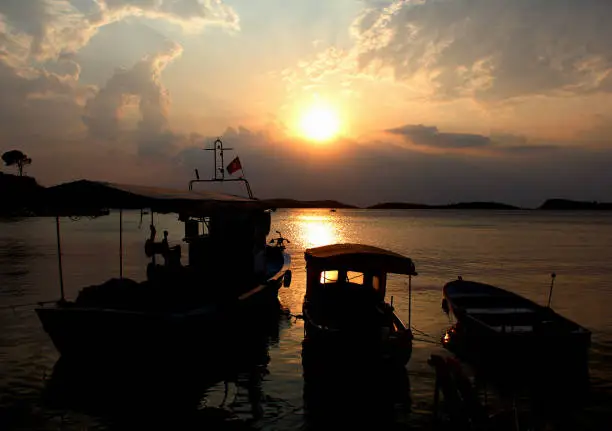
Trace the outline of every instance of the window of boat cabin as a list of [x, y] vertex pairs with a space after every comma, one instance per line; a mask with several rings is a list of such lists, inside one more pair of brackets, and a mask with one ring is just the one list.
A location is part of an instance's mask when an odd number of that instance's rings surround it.
[[363, 285], [364, 283], [364, 274], [360, 272], [348, 271], [347, 270], [346, 277], [346, 282], [359, 285]]
[[185, 222], [185, 238], [193, 238], [207, 236], [209, 235], [209, 230], [208, 226], [209, 220], [208, 218], [191, 218]]
[[326, 284], [337, 283], [338, 281], [338, 271], [336, 270], [333, 270], [329, 271], [325, 271], [321, 272], [320, 283], [321, 284]]
[[321, 271], [320, 284], [327, 284], [338, 283], [340, 276], [345, 283], [350, 283], [360, 285], [364, 285], [364, 274], [360, 272], [348, 271], [340, 273], [336, 270]]
[[375, 275], [373, 275], [372, 278], [372, 286], [374, 290], [379, 291], [381, 288], [381, 279], [379, 276]]

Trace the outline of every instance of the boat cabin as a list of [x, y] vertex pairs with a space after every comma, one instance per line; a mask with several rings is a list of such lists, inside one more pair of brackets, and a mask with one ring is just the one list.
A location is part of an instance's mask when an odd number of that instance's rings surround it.
[[[46, 204], [50, 212], [59, 215], [70, 215], [84, 211], [106, 209], [118, 209], [121, 216], [123, 210], [150, 210], [151, 217], [150, 234], [144, 244], [144, 252], [151, 260], [146, 271], [148, 282], [173, 285], [182, 278], [199, 283], [204, 279], [209, 285], [221, 280], [226, 284], [240, 284], [256, 278], [264, 280], [270, 271], [267, 264], [273, 262], [275, 269], [282, 254], [270, 251], [266, 244], [266, 238], [270, 231], [271, 216], [264, 203], [254, 199], [205, 191], [175, 190], [144, 186], [81, 180], [48, 188]], [[176, 213], [184, 224], [184, 238], [170, 238], [167, 232], [157, 232], [153, 217], [154, 213]], [[183, 265], [183, 248], [180, 244], [181, 239], [187, 247], [187, 264]], [[122, 244], [120, 250], [120, 279], [123, 279]], [[119, 229], [120, 243], [122, 235], [122, 226], [120, 221]]]
[[393, 252], [371, 246], [359, 244], [335, 244], [306, 250], [305, 254], [307, 273], [307, 285], [304, 304], [312, 320], [329, 327], [372, 325], [372, 321], [378, 321], [382, 309], [386, 309], [385, 298], [388, 272], [412, 276], [417, 274], [411, 259]]
[[306, 250], [305, 255], [307, 266], [307, 286], [306, 297], [308, 298], [331, 289], [353, 289], [370, 292], [374, 298], [383, 301], [386, 293], [387, 274], [392, 273], [410, 275], [417, 275], [414, 264], [411, 259], [396, 253], [375, 247], [361, 244], [335, 244]]

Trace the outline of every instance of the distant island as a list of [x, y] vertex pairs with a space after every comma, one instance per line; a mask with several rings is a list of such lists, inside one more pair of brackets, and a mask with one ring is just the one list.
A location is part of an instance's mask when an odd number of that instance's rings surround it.
[[544, 202], [538, 209], [543, 210], [612, 210], [612, 203], [601, 203], [596, 201], [592, 202], [584, 201], [576, 201], [564, 199], [549, 199]]
[[392, 202], [387, 203], [382, 203], [367, 207], [367, 209], [476, 209], [499, 210], [517, 210], [522, 208], [506, 204], [494, 202], [464, 202], [441, 205], [432, 205], [412, 203]]
[[13, 175], [0, 172], [0, 194], [2, 201], [0, 208], [0, 216], [16, 216], [33, 215], [37, 212], [35, 209], [42, 200], [45, 187], [39, 185], [33, 177]]
[[[4, 217], [45, 215], [49, 211], [45, 206], [45, 187], [38, 184], [35, 178], [31, 177], [8, 174], [0, 172], [0, 193], [4, 202], [0, 207], [0, 216]], [[347, 209], [427, 209], [484, 210], [513, 210], [530, 209], [497, 202], [465, 202], [437, 205], [403, 202], [384, 202], [363, 208], [333, 200], [301, 200], [285, 198], [274, 198], [272, 199], [262, 199], [270, 208]], [[612, 210], [612, 203], [604, 202], [578, 201], [559, 198], [547, 200], [534, 210], [548, 210], [563, 211], [567, 210], [608, 211]]]
[[277, 198], [275, 199], [266, 199], [262, 200], [271, 207], [276, 208], [325, 208], [334, 209], [338, 208], [347, 209], [357, 209], [358, 207], [332, 200], [326, 200], [304, 201], [292, 199]]

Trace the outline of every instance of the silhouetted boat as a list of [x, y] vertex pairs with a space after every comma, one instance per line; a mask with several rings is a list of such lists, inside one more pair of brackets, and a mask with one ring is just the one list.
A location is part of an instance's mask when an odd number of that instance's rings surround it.
[[542, 306], [514, 293], [487, 284], [459, 279], [446, 284], [443, 289], [443, 306], [456, 317], [457, 323], [443, 336], [443, 344], [451, 350], [491, 365], [501, 363], [551, 368], [568, 365], [577, 366], [586, 365], [591, 336], [591, 332], [574, 322], [556, 313], [549, 307]]
[[390, 251], [362, 244], [335, 244], [306, 250], [305, 255], [307, 267], [307, 288], [303, 306], [306, 339], [317, 344], [324, 343], [331, 348], [359, 350], [361, 358], [372, 353], [402, 365], [409, 361], [412, 350], [412, 332], [410, 328], [410, 318], [407, 326], [396, 314], [392, 303], [385, 302], [387, 273], [405, 274], [411, 277], [416, 274], [415, 267], [411, 259]]
[[[284, 238], [275, 239], [276, 245], [266, 245], [266, 237], [270, 231], [271, 215], [262, 202], [254, 199], [200, 191], [174, 190], [96, 182], [82, 180], [53, 187], [47, 190], [48, 199], [60, 214], [67, 214], [70, 208], [96, 208], [119, 209], [120, 221], [124, 209], [149, 209], [153, 221], [153, 213], [177, 213], [185, 228], [184, 242], [188, 245], [188, 264], [182, 265], [180, 246], [170, 247], [166, 231], [162, 241], [156, 241], [156, 228], [151, 224], [151, 233], [142, 250], [152, 259], [146, 269], [146, 281], [139, 282], [123, 277], [122, 252], [119, 257], [119, 278], [82, 289], [74, 301], [65, 300], [61, 275], [61, 251], [58, 219], [56, 216], [60, 273], [61, 299], [55, 304], [36, 309], [39, 319], [61, 355], [115, 356], [121, 359], [146, 356], [150, 361], [167, 355], [205, 352], [216, 348], [250, 319], [261, 318], [268, 304], [276, 304], [278, 291], [284, 280], [287, 287], [290, 281], [290, 258], [283, 245]], [[122, 243], [121, 223], [118, 227]], [[156, 262], [163, 257], [164, 265]]]

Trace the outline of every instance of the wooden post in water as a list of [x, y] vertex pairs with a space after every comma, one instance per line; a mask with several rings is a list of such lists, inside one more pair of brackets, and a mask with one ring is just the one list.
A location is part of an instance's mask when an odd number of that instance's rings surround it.
[[120, 279], [123, 279], [123, 248], [122, 227], [122, 209], [120, 209], [119, 212], [120, 232], [120, 239], [119, 243], [120, 253]]
[[60, 223], [59, 216], [56, 216], [56, 231], [57, 243], [58, 265], [59, 270], [60, 290], [60, 302], [66, 301], [65, 300], [63, 277], [62, 255], [61, 246], [60, 227]]

